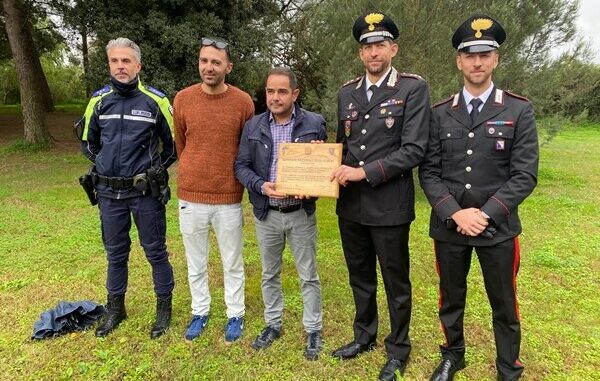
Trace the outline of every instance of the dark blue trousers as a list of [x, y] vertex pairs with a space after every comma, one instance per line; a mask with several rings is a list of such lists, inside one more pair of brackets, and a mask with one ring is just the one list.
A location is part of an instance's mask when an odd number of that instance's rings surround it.
[[408, 242], [410, 227], [410, 223], [396, 226], [370, 226], [340, 218], [338, 220], [343, 249], [349, 274], [349, 281], [353, 293], [355, 305], [354, 338], [357, 343], [366, 344], [376, 341], [378, 326], [377, 287], [377, 260], [379, 262], [387, 299], [391, 331], [384, 341], [388, 357], [406, 361], [411, 350], [411, 343], [409, 337], [409, 327], [411, 315], [411, 306], [412, 300], [409, 273], [409, 249]]
[[[516, 279], [520, 263], [518, 236], [492, 246], [478, 246], [474, 247], [478, 257], [483, 276], [484, 284], [492, 310], [492, 323], [496, 344], [497, 357], [496, 362], [497, 372], [506, 380], [517, 380], [523, 371], [523, 365], [519, 359], [521, 337], [520, 320], [516, 292]], [[466, 348], [463, 323], [467, 292], [467, 278], [470, 269], [473, 247], [466, 245], [448, 242], [434, 241], [440, 284], [439, 316], [446, 341], [440, 348], [443, 357], [458, 361], [464, 357]]]
[[128, 263], [131, 241], [129, 234], [131, 226], [131, 216], [132, 216], [138, 231], [140, 243], [151, 266], [155, 293], [160, 296], [165, 296], [171, 294], [174, 287], [174, 281], [173, 270], [168, 258], [168, 253], [166, 249], [166, 222], [165, 207], [157, 199], [150, 196], [142, 196], [126, 199], [113, 199], [99, 196], [98, 204], [100, 215], [103, 242], [107, 255], [108, 265], [106, 287], [110, 295], [121, 295], [126, 293], [128, 278]]

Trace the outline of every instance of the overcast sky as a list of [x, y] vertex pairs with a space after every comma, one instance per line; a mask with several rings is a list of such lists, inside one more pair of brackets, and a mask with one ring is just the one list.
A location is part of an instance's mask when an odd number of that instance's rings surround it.
[[596, 63], [600, 63], [600, 0], [580, 0], [580, 9], [577, 21], [577, 25], [580, 33], [591, 43], [591, 47], [594, 51], [594, 60]]

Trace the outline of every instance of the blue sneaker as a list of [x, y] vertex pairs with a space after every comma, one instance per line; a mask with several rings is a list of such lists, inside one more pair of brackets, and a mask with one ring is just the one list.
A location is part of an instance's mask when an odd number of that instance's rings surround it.
[[225, 328], [225, 340], [227, 343], [231, 343], [239, 339], [243, 333], [244, 326], [244, 322], [243, 317], [234, 317], [229, 319]]
[[188, 326], [184, 336], [186, 340], [191, 341], [198, 337], [204, 330], [207, 324], [209, 318], [207, 314], [202, 316], [198, 315], [191, 315], [193, 316]]

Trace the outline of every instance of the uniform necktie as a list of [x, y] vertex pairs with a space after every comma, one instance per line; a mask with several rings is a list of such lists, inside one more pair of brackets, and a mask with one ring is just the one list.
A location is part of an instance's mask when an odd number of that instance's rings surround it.
[[470, 103], [472, 106], [473, 107], [470, 114], [472, 123], [474, 123], [477, 118], [477, 117], [479, 114], [479, 106], [483, 103], [481, 99], [477, 98], [473, 98], [470, 102]]
[[368, 95], [369, 102], [371, 99], [378, 89], [378, 86], [374, 84], [370, 86], [369, 89], [371, 91], [371, 95], [369, 97]]

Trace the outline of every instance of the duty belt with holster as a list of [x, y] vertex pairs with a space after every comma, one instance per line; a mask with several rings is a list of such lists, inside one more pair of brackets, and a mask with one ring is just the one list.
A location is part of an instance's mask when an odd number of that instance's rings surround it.
[[108, 177], [95, 172], [95, 166], [91, 166], [87, 173], [79, 178], [80, 183], [87, 195], [92, 205], [97, 205], [97, 192], [95, 188], [97, 184], [108, 186], [115, 190], [123, 189], [132, 187], [137, 190], [145, 194], [148, 191], [164, 205], [166, 205], [170, 198], [170, 188], [168, 185], [168, 174], [167, 170], [161, 167], [157, 169], [151, 167], [144, 173], [139, 174], [132, 177]]

